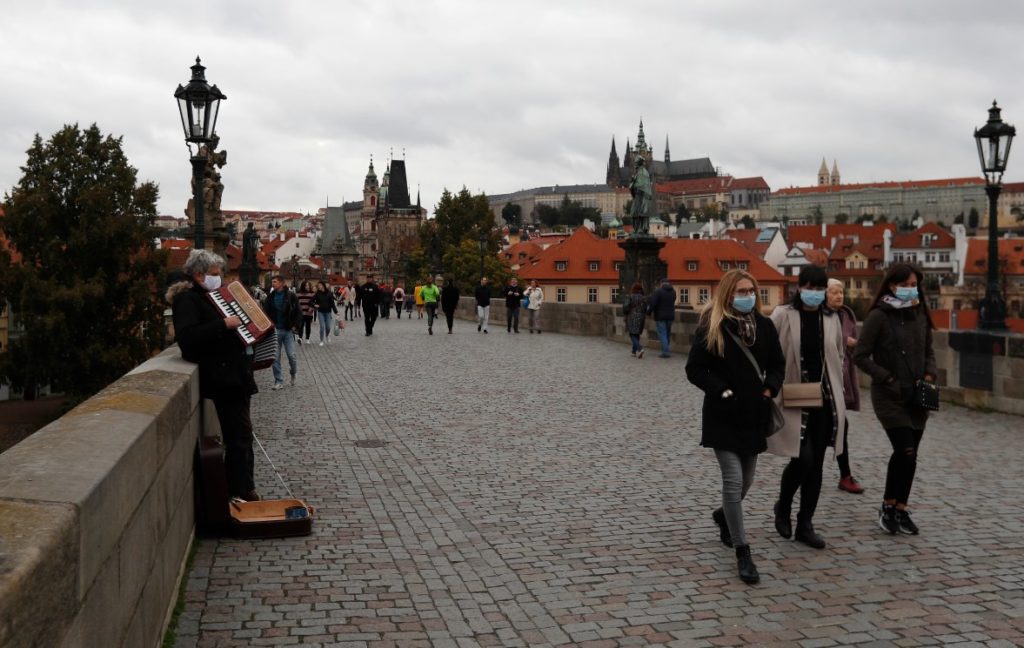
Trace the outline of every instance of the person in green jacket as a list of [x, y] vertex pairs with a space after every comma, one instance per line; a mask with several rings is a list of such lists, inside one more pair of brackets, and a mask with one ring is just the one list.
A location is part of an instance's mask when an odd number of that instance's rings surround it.
[[432, 336], [432, 325], [436, 316], [436, 312], [440, 295], [440, 290], [434, 282], [433, 276], [428, 276], [426, 282], [421, 292], [421, 296], [424, 302], [427, 312], [428, 333]]

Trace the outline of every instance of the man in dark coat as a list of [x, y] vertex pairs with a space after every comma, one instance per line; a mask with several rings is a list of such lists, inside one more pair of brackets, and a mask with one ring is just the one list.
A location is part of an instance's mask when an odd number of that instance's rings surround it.
[[666, 277], [661, 280], [659, 288], [653, 292], [648, 302], [647, 312], [654, 317], [661, 347], [660, 358], [669, 358], [671, 354], [669, 342], [670, 338], [671, 326], [675, 318], [675, 308], [676, 294], [669, 281]]
[[513, 277], [505, 288], [503, 292], [505, 299], [507, 314], [507, 329], [509, 333], [513, 332], [518, 333], [519, 316], [523, 293], [522, 288], [518, 286], [518, 280]]
[[278, 343], [275, 360], [272, 368], [275, 382], [273, 389], [278, 390], [284, 388], [284, 382], [281, 355], [283, 349], [289, 361], [290, 385], [295, 386], [298, 367], [296, 351], [296, 337], [294, 333], [302, 322], [302, 311], [296, 294], [289, 290], [285, 279], [281, 274], [272, 278], [272, 291], [263, 302], [263, 309], [274, 324]]
[[445, 316], [449, 334], [452, 334], [454, 315], [460, 299], [460, 293], [458, 289], [455, 285], [453, 279], [449, 278], [446, 283], [441, 292], [441, 306]]
[[250, 500], [259, 500], [254, 483], [253, 435], [250, 414], [250, 398], [257, 390], [244, 344], [236, 332], [242, 321], [236, 316], [224, 318], [206, 295], [220, 286], [220, 273], [225, 264], [222, 258], [208, 250], [193, 250], [183, 268], [186, 278], [169, 286], [166, 296], [172, 307], [175, 339], [185, 360], [199, 365], [200, 395], [214, 402], [225, 446], [225, 466], [229, 496]]
[[478, 332], [488, 333], [487, 326], [489, 319], [489, 313], [491, 294], [488, 284], [488, 278], [482, 277], [479, 285], [475, 288], [474, 295], [476, 301], [478, 325]]
[[373, 328], [379, 314], [380, 294], [380, 289], [373, 279], [372, 275], [366, 275], [366, 281], [357, 288], [357, 305], [360, 305], [364, 316], [365, 332], [366, 337], [373, 335]]

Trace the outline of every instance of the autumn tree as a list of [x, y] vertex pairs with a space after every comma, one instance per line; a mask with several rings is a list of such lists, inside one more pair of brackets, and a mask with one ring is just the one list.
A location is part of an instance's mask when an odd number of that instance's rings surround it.
[[140, 184], [122, 149], [122, 139], [102, 134], [95, 124], [83, 131], [76, 125], [65, 126], [45, 142], [37, 133], [29, 150], [19, 183], [4, 195], [0, 232], [21, 259], [16, 263], [10, 252], [0, 251], [0, 302], [6, 298], [21, 331], [0, 354], [0, 381], [24, 391], [26, 399], [34, 398], [39, 388], [47, 385], [77, 400], [92, 395], [152, 355], [163, 343], [163, 314], [165, 306], [157, 293], [162, 286], [163, 254], [154, 246], [157, 186], [150, 182]]

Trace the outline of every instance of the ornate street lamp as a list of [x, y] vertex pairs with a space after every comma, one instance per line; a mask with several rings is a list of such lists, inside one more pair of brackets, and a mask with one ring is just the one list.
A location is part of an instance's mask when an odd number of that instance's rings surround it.
[[986, 180], [986, 194], [989, 200], [988, 261], [986, 292], [980, 306], [978, 328], [988, 330], [1006, 330], [1007, 326], [1005, 321], [1006, 309], [1005, 301], [1000, 290], [998, 274], [998, 234], [997, 201], [1002, 189], [1002, 177], [1006, 168], [1012, 142], [1015, 135], [1015, 127], [1003, 122], [1000, 115], [1001, 110], [994, 100], [985, 126], [975, 130], [974, 136], [976, 140], [981, 167]]
[[480, 260], [480, 278], [482, 279], [485, 273], [484, 262], [485, 255], [487, 251], [488, 239], [486, 232], [481, 230], [478, 240]]
[[192, 77], [187, 86], [179, 85], [174, 95], [177, 100], [186, 142], [191, 154], [191, 145], [195, 145], [196, 149], [191, 158], [193, 170], [193, 200], [195, 219], [195, 230], [194, 247], [199, 250], [205, 247], [203, 184], [207, 160], [205, 156], [199, 156], [202, 146], [207, 145], [214, 139], [220, 101], [227, 98], [215, 85], [210, 86], [205, 79], [205, 69], [197, 55], [195, 66], [191, 67]]

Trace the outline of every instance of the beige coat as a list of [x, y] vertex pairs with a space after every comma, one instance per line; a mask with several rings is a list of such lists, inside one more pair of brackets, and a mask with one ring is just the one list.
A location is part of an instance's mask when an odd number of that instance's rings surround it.
[[[834, 453], [841, 454], [843, 450], [846, 412], [843, 394], [843, 363], [845, 348], [841, 323], [837, 314], [825, 312], [823, 336], [825, 341], [825, 371], [823, 377], [828, 379], [832, 394], [838, 425], [835, 436]], [[801, 382], [800, 351], [800, 312], [789, 304], [777, 307], [771, 314], [771, 318], [776, 327], [786, 362], [785, 383]], [[784, 427], [768, 439], [768, 451], [781, 456], [798, 457], [800, 453], [801, 408], [783, 408], [785, 423]], [[782, 400], [781, 393], [775, 398], [781, 408]]]

